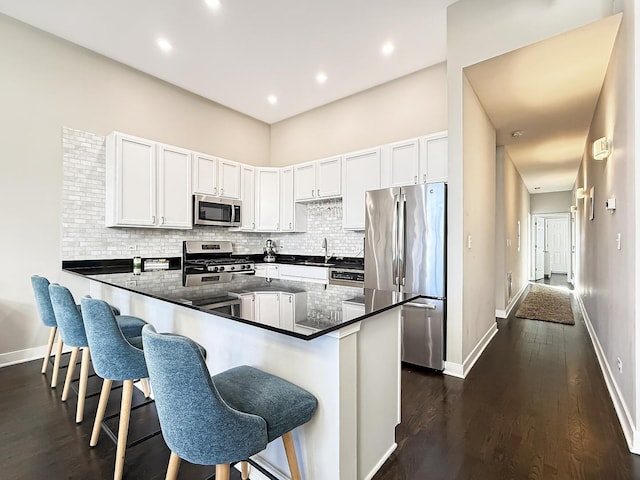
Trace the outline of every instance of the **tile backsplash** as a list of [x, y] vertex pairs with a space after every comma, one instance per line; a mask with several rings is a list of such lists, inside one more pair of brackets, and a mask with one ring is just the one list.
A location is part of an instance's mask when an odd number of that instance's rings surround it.
[[227, 240], [233, 242], [234, 252], [250, 254], [262, 253], [266, 238], [275, 239], [281, 254], [323, 255], [322, 240], [327, 237], [330, 254], [337, 256], [363, 256], [363, 232], [342, 231], [342, 203], [340, 199], [314, 202], [307, 205], [307, 233], [269, 233], [233, 232], [225, 227], [202, 226], [189, 230], [182, 230], [105, 227], [105, 137], [65, 127], [62, 132], [63, 154], [62, 235], [62, 260], [70, 260], [126, 258], [136, 256], [148, 257], [181, 256], [183, 240]]

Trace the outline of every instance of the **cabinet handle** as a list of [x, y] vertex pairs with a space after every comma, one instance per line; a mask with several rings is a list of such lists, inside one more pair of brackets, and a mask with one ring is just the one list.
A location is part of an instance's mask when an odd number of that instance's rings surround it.
[[418, 182], [418, 176], [416, 176], [418, 175], [414, 176], [414, 184], [417, 184]]
[[423, 174], [423, 183], [426, 183], [427, 179], [427, 175], [425, 174]]
[[252, 222], [252, 228], [255, 229], [255, 222]]
[[314, 189], [311, 190], [312, 197], [315, 197]]
[[223, 188], [220, 188], [220, 196], [224, 195], [223, 194], [223, 190], [224, 192]]
[[288, 298], [290, 305], [292, 302], [292, 298], [290, 295]]
[[155, 224], [156, 222], [156, 217], [154, 214], [152, 217], [152, 223]]
[[292, 224], [293, 223], [289, 222], [289, 229], [292, 229]]
[[320, 197], [320, 193], [318, 188], [316, 191], [317, 193], [317, 197]]
[[217, 187], [214, 187], [213, 190], [213, 195], [217, 195]]
[[165, 217], [163, 216], [161, 216], [161, 224], [164, 224], [165, 222]]

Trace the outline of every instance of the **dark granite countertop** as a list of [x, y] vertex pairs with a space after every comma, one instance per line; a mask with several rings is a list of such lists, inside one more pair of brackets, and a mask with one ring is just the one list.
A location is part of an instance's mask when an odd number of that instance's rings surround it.
[[[107, 265], [102, 265], [100, 270], [77, 268], [68, 262], [63, 262], [63, 270], [89, 279], [154, 298], [258, 327], [295, 337], [310, 340], [353, 323], [357, 322], [399, 305], [416, 297], [378, 290], [293, 281], [274, 280], [269, 282], [264, 278], [251, 275], [234, 275], [231, 281], [203, 286], [187, 287], [182, 286], [182, 270], [153, 271], [135, 275], [130, 271], [122, 272], [122, 266], [117, 266], [111, 274]], [[306, 301], [306, 312], [299, 312], [292, 327], [287, 328], [271, 326], [257, 321], [239, 311], [210, 310], [201, 306], [216, 300], [255, 292], [264, 293], [280, 292], [302, 294]], [[354, 318], [344, 319], [342, 306], [344, 301], [363, 305], [363, 314]]]

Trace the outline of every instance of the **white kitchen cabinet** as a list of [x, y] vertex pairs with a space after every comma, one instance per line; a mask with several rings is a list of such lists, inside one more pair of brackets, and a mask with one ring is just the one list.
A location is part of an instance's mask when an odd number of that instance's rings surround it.
[[255, 294], [255, 320], [263, 324], [278, 327], [280, 326], [280, 292], [272, 293], [264, 293], [260, 292]]
[[106, 139], [106, 171], [105, 214], [106, 226], [121, 226], [192, 229], [191, 179], [191, 153], [186, 150], [166, 145], [159, 145], [151, 141], [113, 131]]
[[325, 267], [289, 264], [279, 264], [280, 268], [279, 274], [280, 274], [279, 278], [285, 280], [291, 280], [327, 284], [329, 277], [329, 269]]
[[218, 196], [226, 198], [240, 199], [241, 193], [241, 167], [239, 163], [228, 160], [219, 157], [217, 162], [218, 190]]
[[364, 304], [351, 301], [342, 301], [342, 321], [344, 322], [352, 320], [361, 316], [365, 315], [365, 309]]
[[365, 191], [380, 189], [380, 169], [381, 163], [380, 148], [376, 148], [352, 153], [343, 156], [342, 163], [342, 184], [343, 206], [343, 229], [348, 230], [364, 230], [365, 218]]
[[217, 196], [218, 192], [217, 165], [217, 158], [212, 156], [196, 152], [194, 152], [192, 157], [193, 173], [193, 193], [205, 195]]
[[307, 308], [306, 299], [306, 293], [302, 292], [296, 293], [280, 292], [280, 319], [279, 317], [280, 328], [286, 329], [292, 331], [294, 328], [296, 321], [306, 318], [306, 312]]
[[420, 143], [418, 139], [411, 139], [405, 141], [388, 144], [382, 147], [381, 170], [381, 188], [410, 185], [419, 183], [420, 179], [419, 175]]
[[337, 156], [297, 165], [294, 167], [295, 187], [295, 201], [305, 201], [336, 197], [341, 196], [341, 157]]
[[253, 293], [246, 293], [244, 294], [239, 294], [238, 297], [240, 301], [240, 314], [242, 318], [249, 320], [255, 320], [255, 297]]
[[256, 176], [255, 221], [257, 231], [266, 231], [271, 232], [279, 230], [280, 201], [279, 190], [280, 177], [278, 168], [259, 168], [254, 171]]
[[447, 132], [440, 132], [440, 133], [427, 136], [421, 138], [420, 152], [419, 173], [421, 183], [441, 181], [447, 181], [448, 177], [448, 139]]
[[247, 231], [255, 231], [255, 169], [247, 165], [241, 165], [241, 198], [242, 202], [241, 211], [241, 223], [240, 230]]
[[280, 231], [287, 232], [304, 232], [307, 228], [307, 209], [306, 205], [294, 202], [294, 171], [293, 167], [288, 167], [280, 169], [280, 220], [279, 218]]
[[279, 266], [280, 265], [271, 263], [264, 263], [262, 264], [255, 264], [255, 276], [260, 277], [274, 279], [280, 279]]

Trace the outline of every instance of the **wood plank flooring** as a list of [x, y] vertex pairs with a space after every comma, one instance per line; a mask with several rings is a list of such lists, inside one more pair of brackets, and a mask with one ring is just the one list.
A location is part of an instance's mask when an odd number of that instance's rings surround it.
[[[402, 375], [402, 422], [397, 429], [398, 448], [373, 480], [411, 480], [516, 479], [539, 480], [572, 479], [640, 479], [640, 457], [629, 453], [577, 303], [572, 300], [576, 325], [572, 326], [509, 317], [498, 321], [499, 332], [464, 381], [405, 365]], [[544, 283], [558, 284], [553, 279]]]
[[[513, 318], [498, 321], [499, 331], [465, 381], [405, 365], [402, 374], [402, 422], [397, 429], [398, 448], [373, 480], [472, 480], [640, 479], [640, 457], [629, 453], [609, 397], [582, 318], [576, 313], [576, 326], [570, 326]], [[112, 479], [116, 447], [103, 432], [96, 448], [87, 447], [98, 396], [87, 398], [85, 420], [79, 427], [74, 422], [76, 398], [73, 393], [66, 404], [59, 401], [63, 379], [57, 389], [49, 388], [50, 370], [44, 375], [39, 374], [40, 360], [0, 369], [0, 477], [4, 480], [61, 479]], [[128, 450], [125, 463], [125, 479], [164, 479], [169, 455], [161, 435]], [[154, 407], [143, 407], [132, 414], [130, 440], [157, 427]], [[205, 479], [213, 475], [215, 469], [182, 462], [180, 479]], [[106, 414], [119, 410], [120, 390], [113, 390]], [[88, 392], [99, 392], [100, 379], [92, 378]], [[136, 392], [134, 403], [142, 401], [142, 393]], [[232, 479], [239, 480], [238, 473], [232, 470]], [[574, 312], [579, 311], [574, 300]], [[64, 379], [64, 369], [59, 378]]]

